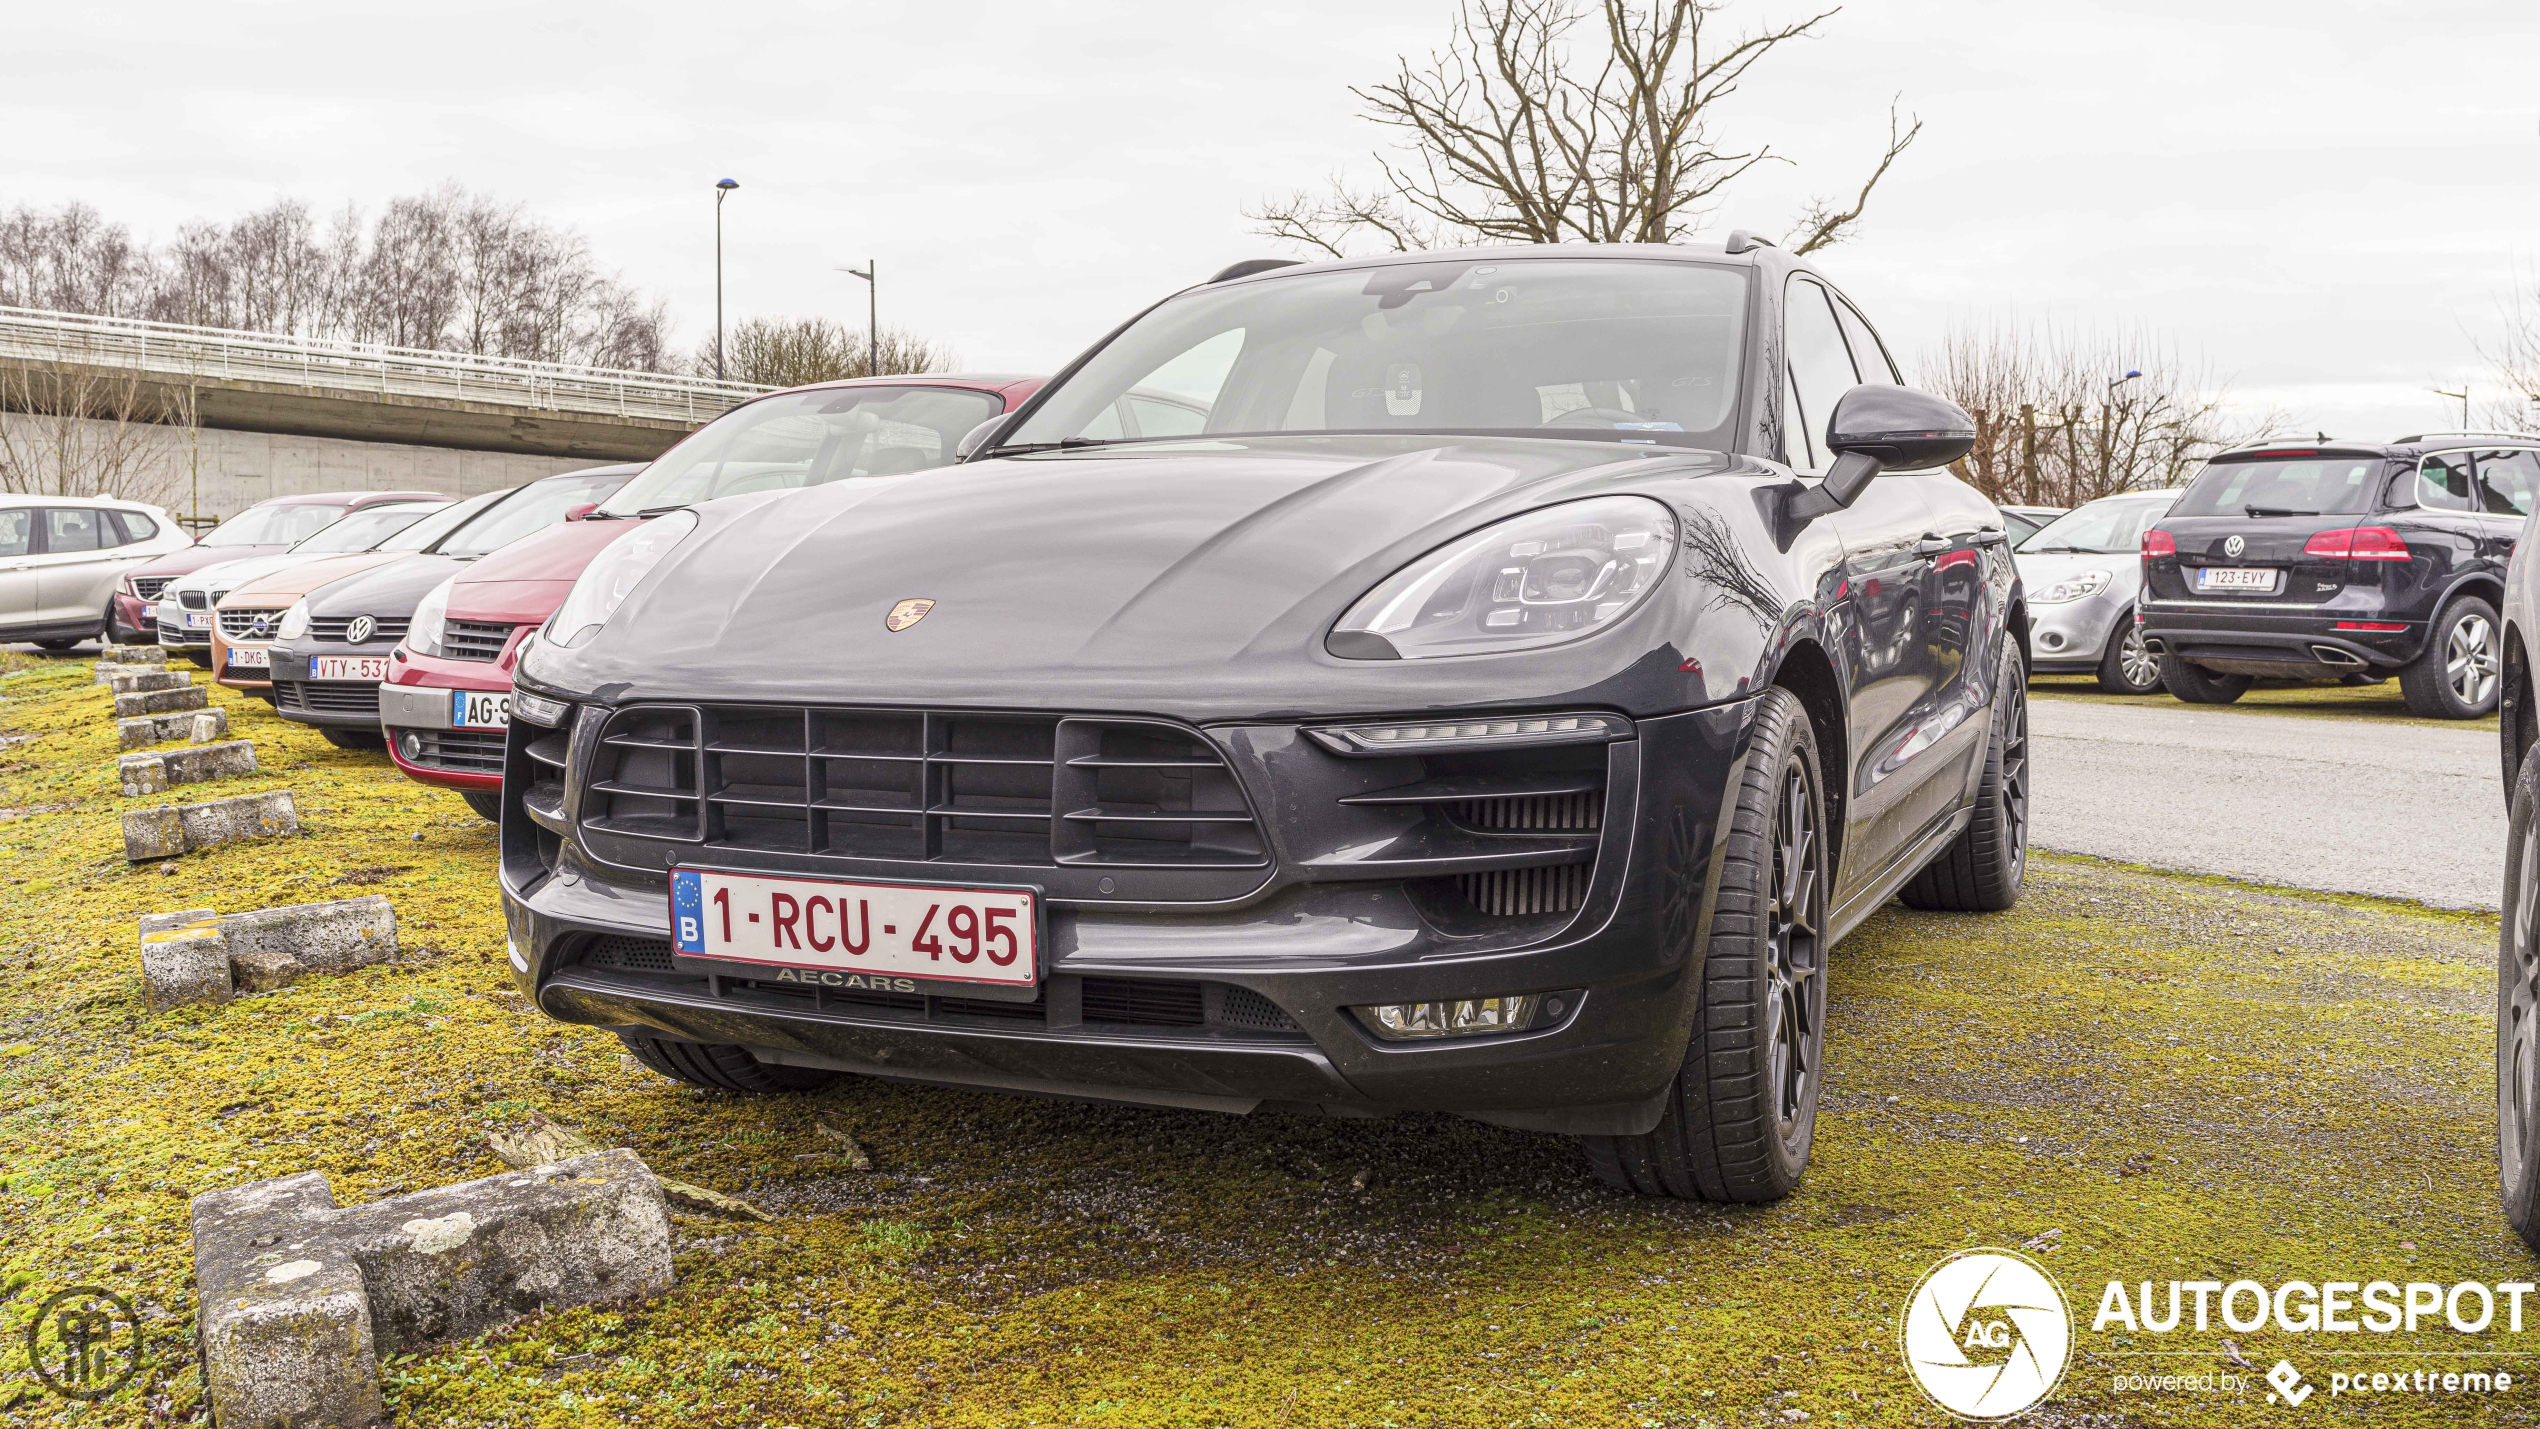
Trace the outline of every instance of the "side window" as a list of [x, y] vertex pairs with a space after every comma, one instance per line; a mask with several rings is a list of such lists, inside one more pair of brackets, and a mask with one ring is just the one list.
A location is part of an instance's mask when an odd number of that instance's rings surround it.
[[1835, 305], [1862, 384], [1904, 385], [1901, 375], [1866, 322], [1847, 301], [1838, 298]]
[[156, 524], [150, 517], [134, 512], [116, 512], [115, 516], [123, 531], [125, 544], [147, 541], [159, 533]]
[[1825, 437], [1834, 406], [1844, 393], [1859, 383], [1827, 292], [1817, 283], [1796, 277], [1789, 282], [1786, 299], [1785, 338], [1790, 376], [1797, 392], [1810, 452], [1807, 470], [1820, 472], [1832, 461]]
[[1133, 392], [1123, 399], [1134, 419], [1141, 437], [1166, 437], [1200, 435], [1204, 430], [1208, 414], [1198, 406], [1154, 398]]
[[0, 509], [0, 557], [15, 557], [27, 555], [30, 549], [34, 512], [31, 508]]
[[2475, 510], [2471, 458], [2468, 452], [2449, 452], [2427, 456], [2420, 463], [2415, 491], [2416, 503], [2427, 510], [2465, 512]]
[[116, 543], [104, 537], [104, 513], [94, 508], [44, 508], [46, 551], [50, 554], [94, 551]]
[[2540, 454], [2526, 449], [2498, 449], [2477, 453], [2476, 472], [2480, 508], [2487, 513], [2506, 516], [2525, 516], [2533, 510], [2535, 493], [2540, 493]]

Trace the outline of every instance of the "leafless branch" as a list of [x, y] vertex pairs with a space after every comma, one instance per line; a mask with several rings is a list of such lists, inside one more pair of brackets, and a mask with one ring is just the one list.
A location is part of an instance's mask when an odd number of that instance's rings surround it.
[[1921, 132], [1922, 122], [1918, 116], [1900, 132], [1896, 103], [1892, 101], [1890, 115], [1890, 140], [1883, 155], [1859, 189], [1849, 209], [1835, 210], [1830, 199], [1813, 199], [1783, 244], [1793, 255], [1811, 254], [1843, 240], [1865, 212], [1871, 193], [1896, 160]]

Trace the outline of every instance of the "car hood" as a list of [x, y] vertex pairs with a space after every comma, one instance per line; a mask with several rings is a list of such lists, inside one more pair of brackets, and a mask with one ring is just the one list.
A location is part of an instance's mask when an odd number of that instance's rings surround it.
[[423, 597], [463, 566], [456, 558], [417, 553], [339, 580], [311, 592], [307, 598], [312, 617], [371, 615], [375, 617], [410, 618]]
[[126, 574], [139, 578], [175, 578], [218, 564], [276, 554], [288, 548], [281, 546], [212, 547], [196, 544], [180, 549], [136, 567]]
[[217, 562], [204, 566], [170, 583], [170, 590], [189, 590], [231, 589], [302, 561], [319, 558], [313, 557], [294, 557], [284, 553]]
[[2090, 570], [2104, 570], [2110, 573], [2109, 589], [2121, 593], [2135, 589], [2140, 579], [2140, 559], [2136, 553], [2040, 553], [2018, 552], [2014, 559], [2024, 587], [2033, 596], [2057, 583]]
[[[1591, 684], [1650, 651], [1621, 628], [1550, 651], [1426, 661], [1338, 661], [1321, 648], [1325, 630], [1362, 593], [1424, 551], [1493, 520], [1556, 501], [1625, 490], [1657, 476], [1725, 470], [1733, 460], [1713, 453], [1552, 440], [1304, 437], [1213, 441], [1029, 455], [700, 507], [701, 525], [582, 649], [538, 648], [532, 678], [724, 698], [946, 701], [1190, 710], [1195, 699], [1223, 708], [1272, 709], [1354, 687], [1383, 702], [1409, 666], [1420, 666], [1421, 702], [1527, 699], [1575, 674]], [[922, 620], [894, 634], [883, 621], [898, 601], [933, 600]]]
[[359, 552], [317, 557], [283, 564], [266, 574], [232, 586], [225, 600], [252, 599], [263, 601], [279, 600], [287, 603], [336, 580], [407, 558], [411, 552]]
[[457, 583], [461, 586], [479, 582], [574, 580], [598, 551], [634, 527], [628, 520], [566, 521], [520, 538], [470, 564]]

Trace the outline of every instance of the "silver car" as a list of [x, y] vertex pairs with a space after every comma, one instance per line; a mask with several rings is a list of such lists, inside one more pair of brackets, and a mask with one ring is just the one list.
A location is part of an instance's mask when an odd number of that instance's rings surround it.
[[2014, 556], [2028, 597], [2031, 625], [2032, 673], [2093, 674], [2103, 691], [2140, 696], [2161, 689], [2158, 659], [2145, 647], [2135, 616], [2142, 580], [2140, 549], [2144, 531], [2167, 512], [2180, 493], [2171, 489], [2115, 495], [2089, 502], [2059, 516], [2018, 546]]
[[63, 650], [100, 632], [107, 620], [109, 598], [121, 573], [194, 544], [166, 510], [153, 505], [110, 497], [0, 493], [0, 641], [31, 641], [48, 650]]

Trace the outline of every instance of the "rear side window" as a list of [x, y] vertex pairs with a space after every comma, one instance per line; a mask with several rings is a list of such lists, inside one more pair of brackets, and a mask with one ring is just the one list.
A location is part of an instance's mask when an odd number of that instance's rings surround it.
[[43, 514], [46, 530], [46, 550], [52, 554], [93, 551], [120, 543], [105, 532], [105, 513], [95, 508], [45, 508]]
[[2169, 514], [2173, 516], [2249, 516], [2352, 514], [2369, 510], [2381, 459], [2376, 457], [2302, 455], [2209, 462]]
[[125, 543], [136, 543], [149, 540], [158, 533], [158, 527], [150, 517], [136, 512], [115, 512], [115, 518], [123, 530]]
[[23, 556], [29, 553], [35, 512], [29, 508], [0, 509], [0, 557]]
[[2467, 451], [2430, 455], [2420, 462], [2413, 491], [2414, 505], [2430, 510], [2465, 512], [2477, 510], [2471, 457]]
[[2477, 487], [2481, 509], [2490, 514], [2517, 516], [2527, 515], [2533, 510], [2535, 494], [2540, 492], [2540, 454], [2529, 450], [2505, 449], [2480, 451], [2477, 455], [2476, 467]]
[[1849, 303], [1838, 298], [1837, 311], [1862, 383], [1884, 385], [1902, 385], [1902, 379], [1882, 346], [1865, 321]]

